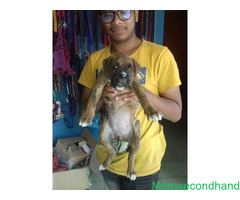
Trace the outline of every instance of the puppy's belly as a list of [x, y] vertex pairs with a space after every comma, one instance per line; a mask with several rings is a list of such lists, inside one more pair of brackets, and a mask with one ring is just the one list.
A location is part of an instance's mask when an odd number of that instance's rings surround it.
[[130, 114], [129, 112], [125, 110], [124, 112], [119, 112], [115, 113], [113, 110], [109, 110], [109, 114], [108, 118], [109, 122], [109, 126], [111, 129], [112, 133], [111, 133], [113, 138], [115, 139], [124, 140], [129, 137], [132, 133], [132, 128], [130, 120]]

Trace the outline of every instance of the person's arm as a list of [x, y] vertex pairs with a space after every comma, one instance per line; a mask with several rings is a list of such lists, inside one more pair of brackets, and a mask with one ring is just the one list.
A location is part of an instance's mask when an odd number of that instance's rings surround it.
[[[182, 107], [182, 103], [180, 91], [179, 87], [176, 87], [168, 90], [158, 95], [160, 95], [161, 96], [157, 96], [148, 90], [143, 87], [144, 92], [146, 95], [150, 103], [153, 107], [154, 108], [162, 113], [163, 113], [163, 118], [173, 122], [177, 122], [181, 119]], [[134, 93], [129, 89], [126, 89], [122, 91], [117, 91], [117, 96], [114, 98], [118, 98], [118, 100], [133, 101], [133, 100], [137, 101], [138, 100]]]
[[163, 114], [163, 118], [169, 120], [173, 122], [176, 122], [180, 120], [181, 119], [182, 109], [182, 103], [180, 91], [179, 87], [175, 87], [166, 91], [165, 92], [160, 94], [160, 96], [156, 96], [156, 95], [152, 93], [148, 90], [144, 88], [144, 91], [148, 99], [153, 107], [154, 108], [157, 110], [162, 112]]
[[[176, 87], [168, 90], [160, 94], [160, 96], [157, 96], [148, 90], [143, 87], [144, 92], [146, 95], [149, 101], [153, 107], [154, 108], [162, 113], [163, 113], [163, 118], [173, 122], [176, 122], [180, 120], [182, 111], [182, 103], [180, 91], [179, 87]], [[134, 93], [128, 88], [122, 91], [118, 91], [113, 88], [107, 84], [104, 89], [103, 95], [102, 96], [98, 102], [96, 108], [96, 113], [98, 113], [104, 103], [110, 104], [111, 102], [105, 97], [114, 97], [115, 99], [127, 101], [138, 101], [138, 99]], [[86, 87], [83, 87], [83, 90], [81, 104], [81, 114], [84, 112], [87, 104], [87, 101], [90, 95], [91, 91], [92, 90]]]

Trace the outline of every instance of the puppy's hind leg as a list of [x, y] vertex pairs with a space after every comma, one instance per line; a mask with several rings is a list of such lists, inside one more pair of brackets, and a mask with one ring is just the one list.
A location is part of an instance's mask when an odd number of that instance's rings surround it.
[[115, 148], [111, 145], [110, 140], [110, 136], [111, 130], [107, 121], [105, 121], [100, 128], [101, 130], [99, 134], [99, 138], [101, 143], [106, 149], [108, 153], [108, 156], [104, 162], [100, 165], [99, 170], [104, 170], [109, 166], [116, 154], [116, 152]]
[[139, 137], [136, 132], [133, 123], [132, 124], [132, 137], [128, 139], [129, 141], [128, 140], [130, 147], [129, 149], [128, 162], [127, 177], [131, 180], [135, 180], [136, 178], [136, 174], [134, 168], [134, 159], [135, 155], [137, 152], [139, 148], [139, 145], [140, 141]]

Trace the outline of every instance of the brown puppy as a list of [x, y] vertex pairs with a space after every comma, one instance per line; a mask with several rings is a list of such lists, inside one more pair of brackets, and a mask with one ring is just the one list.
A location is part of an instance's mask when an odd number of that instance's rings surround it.
[[[111, 56], [103, 61], [103, 69], [96, 80], [87, 104], [86, 110], [80, 118], [79, 121], [79, 125], [84, 127], [91, 124], [92, 120], [95, 115], [96, 104], [101, 96], [105, 85], [108, 83], [117, 90], [124, 90], [127, 86], [136, 94], [149, 121], [157, 121], [162, 119], [162, 114], [153, 109], [146, 97], [142, 87], [139, 83], [137, 75], [140, 66], [136, 61], [124, 53], [120, 53]], [[128, 142], [129, 146], [128, 151], [129, 152], [128, 159], [128, 164], [127, 177], [132, 180], [136, 180], [136, 174], [134, 170], [134, 157], [138, 150], [140, 141], [139, 136], [135, 130], [135, 117], [137, 102], [135, 101], [115, 101], [114, 99], [110, 99], [113, 103], [110, 105], [104, 104], [102, 110], [100, 111], [101, 115], [99, 126], [100, 126], [99, 141], [108, 151], [108, 157], [100, 166], [99, 170], [105, 170], [110, 164], [117, 152], [115, 148], [112, 145], [112, 141], [116, 140]]]

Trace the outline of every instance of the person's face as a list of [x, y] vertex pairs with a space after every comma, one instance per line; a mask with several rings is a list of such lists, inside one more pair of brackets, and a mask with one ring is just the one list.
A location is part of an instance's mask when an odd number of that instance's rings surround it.
[[[135, 35], [135, 22], [137, 22], [138, 18], [138, 11], [135, 11], [131, 10], [130, 13], [130, 18], [125, 20], [121, 20], [121, 12], [120, 10], [119, 16], [115, 13], [118, 10], [106, 10], [100, 12], [100, 20], [104, 28], [111, 39], [112, 41], [121, 42], [126, 41], [130, 38]], [[104, 23], [101, 17], [102, 14], [108, 13], [110, 12], [114, 13], [113, 20], [112, 22], [109, 22], [110, 21], [109, 19], [108, 23]], [[119, 17], [120, 15], [120, 19]]]

